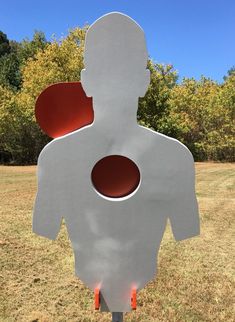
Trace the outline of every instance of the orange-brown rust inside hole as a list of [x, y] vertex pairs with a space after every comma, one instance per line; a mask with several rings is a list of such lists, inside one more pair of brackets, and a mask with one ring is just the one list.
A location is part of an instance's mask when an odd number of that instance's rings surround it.
[[103, 158], [97, 162], [92, 170], [91, 177], [93, 185], [98, 192], [103, 195], [107, 197], [114, 198], [119, 198], [124, 197], [130, 194], [135, 191], [139, 184], [140, 180], [140, 172], [137, 166], [133, 161], [126, 157], [119, 155], [112, 155]]

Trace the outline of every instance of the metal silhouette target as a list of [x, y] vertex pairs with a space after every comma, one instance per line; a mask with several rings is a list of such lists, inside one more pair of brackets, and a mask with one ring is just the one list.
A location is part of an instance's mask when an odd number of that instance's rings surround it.
[[33, 216], [33, 232], [51, 239], [55, 239], [60, 229], [62, 218], [64, 218], [75, 255], [75, 270], [77, 275], [85, 285], [94, 291], [96, 309], [113, 312], [113, 321], [121, 321], [122, 313], [138, 308], [137, 292], [156, 276], [157, 268], [157, 253], [169, 218], [174, 236], [177, 241], [198, 235], [200, 230], [198, 207], [195, 192], [195, 174], [193, 157], [185, 145], [174, 139], [146, 128], [137, 124], [138, 98], [144, 96], [150, 81], [150, 72], [147, 68], [148, 54], [143, 30], [134, 20], [123, 14], [115, 12], [105, 15], [93, 23], [87, 31], [85, 42], [84, 63], [85, 67], [81, 73], [81, 83], [63, 83], [50, 86], [39, 97], [36, 104], [36, 117], [42, 129], [54, 139], [41, 152], [38, 161], [38, 187]]
[[35, 111], [35, 117], [40, 127], [46, 134], [52, 138], [56, 138], [72, 132], [85, 126], [92, 123], [94, 118], [94, 114], [92, 106], [92, 99], [87, 97], [80, 82], [72, 82], [70, 83], [60, 83], [54, 84], [46, 88], [39, 96], [36, 102]]

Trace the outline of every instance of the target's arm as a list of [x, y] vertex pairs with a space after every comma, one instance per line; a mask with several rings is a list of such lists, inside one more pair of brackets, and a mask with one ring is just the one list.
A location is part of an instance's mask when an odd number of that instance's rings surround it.
[[60, 229], [62, 219], [60, 203], [60, 200], [58, 192], [58, 184], [57, 179], [55, 175], [53, 175], [53, 166], [50, 162], [46, 162], [45, 158], [39, 156], [38, 169], [38, 190], [35, 202], [33, 213], [33, 232], [37, 234], [48, 238], [54, 240], [57, 236]]

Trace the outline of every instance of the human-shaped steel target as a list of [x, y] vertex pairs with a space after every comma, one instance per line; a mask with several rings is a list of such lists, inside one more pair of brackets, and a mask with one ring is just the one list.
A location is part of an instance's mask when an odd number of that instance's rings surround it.
[[[33, 232], [51, 239], [56, 239], [63, 216], [74, 251], [76, 273], [83, 282], [96, 293], [96, 303], [98, 307], [100, 298], [101, 311], [122, 312], [130, 311], [136, 301], [136, 291], [144, 287], [155, 275], [157, 270], [156, 259], [168, 218], [169, 218], [175, 239], [180, 240], [192, 237], [199, 234], [199, 224], [198, 207], [195, 194], [195, 178], [193, 157], [188, 149], [179, 141], [138, 125], [136, 117], [139, 97], [144, 96], [149, 84], [150, 74], [147, 68], [147, 52], [144, 33], [138, 24], [126, 15], [119, 13], [110, 13], [97, 20], [88, 30], [86, 35], [84, 60], [85, 68], [81, 74], [82, 87], [90, 100], [83, 102], [88, 114], [81, 123], [76, 123], [48, 144], [42, 151], [38, 160], [38, 188], [33, 217]], [[42, 105], [38, 100], [38, 110]]]

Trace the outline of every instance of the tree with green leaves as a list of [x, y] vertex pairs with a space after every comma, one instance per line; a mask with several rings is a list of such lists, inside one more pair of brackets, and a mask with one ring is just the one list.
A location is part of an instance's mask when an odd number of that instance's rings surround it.
[[235, 66], [233, 66], [227, 71], [227, 75], [223, 77], [224, 81], [228, 80], [226, 79], [228, 78], [234, 75], [235, 75]]
[[169, 124], [167, 121], [167, 116], [169, 113], [169, 99], [172, 88], [176, 85], [177, 80], [178, 76], [172, 65], [166, 65], [155, 63], [149, 59], [147, 68], [150, 70], [151, 77], [150, 78], [150, 84], [146, 93], [145, 97], [139, 100], [138, 117], [139, 123], [152, 129], [163, 133], [168, 134], [169, 132]]
[[202, 77], [198, 82], [194, 79], [184, 79], [182, 83], [174, 87], [171, 93], [171, 97], [169, 101], [170, 107], [170, 113], [167, 120], [173, 125], [174, 132], [170, 134], [175, 137], [188, 146], [196, 160], [220, 160], [235, 161], [234, 146], [235, 148], [235, 128], [234, 119], [235, 97], [235, 85], [233, 77], [229, 78], [225, 83], [221, 85], [209, 79]]
[[[13, 41], [9, 41], [4, 33], [1, 39], [1, 31], [0, 33], [0, 85], [8, 87], [14, 90], [19, 90], [22, 84], [22, 70], [24, 66], [30, 58], [33, 59], [37, 52], [44, 49], [48, 43], [43, 32], [36, 31], [33, 36], [33, 39], [31, 40], [26, 39], [19, 43]], [[1, 47], [4, 54], [1, 55]], [[1, 43], [2, 38], [2, 45]]]
[[4, 56], [6, 54], [10, 53], [10, 44], [6, 34], [1, 31], [0, 32], [0, 57]]
[[[0, 114], [0, 142], [2, 142], [0, 154], [10, 156], [11, 161], [16, 164], [29, 164], [36, 163], [38, 155], [45, 144], [49, 142], [50, 138], [43, 134], [40, 129], [35, 120], [34, 111], [35, 103], [38, 96], [47, 86], [54, 83], [64, 81], [79, 81], [80, 77], [80, 72], [83, 67], [83, 56], [85, 33], [85, 29], [77, 28], [69, 33], [67, 37], [58, 41], [54, 39], [52, 43], [48, 43], [40, 49], [36, 51], [36, 54], [32, 57], [25, 58], [25, 64], [21, 67], [22, 77], [22, 84], [20, 90], [16, 91], [9, 87], [5, 86], [0, 87], [2, 91], [2, 100]], [[28, 45], [24, 43], [21, 48], [28, 49]], [[33, 51], [24, 50], [25, 54]], [[36, 48], [39, 48], [37, 43]]]

